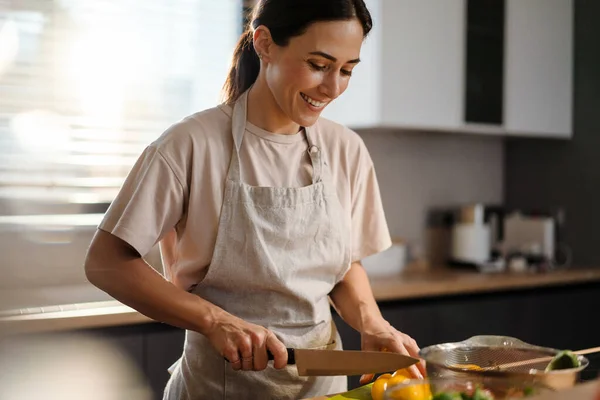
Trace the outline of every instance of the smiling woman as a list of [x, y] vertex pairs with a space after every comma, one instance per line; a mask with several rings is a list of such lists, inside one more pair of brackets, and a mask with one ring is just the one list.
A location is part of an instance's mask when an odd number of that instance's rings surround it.
[[[300, 5], [295, 2], [261, 1], [254, 10], [248, 30], [241, 36], [235, 52], [231, 70], [224, 88], [225, 103], [232, 104], [239, 96], [253, 85], [255, 86], [254, 96], [258, 93], [270, 92], [269, 118], [258, 115], [260, 120], [270, 119], [284, 121], [291, 119], [303, 125], [312, 125], [326, 106], [345, 91], [354, 67], [360, 60], [359, 56], [362, 43], [372, 27], [371, 17], [362, 1], [337, 0], [324, 2], [310, 1]], [[284, 126], [266, 127], [273, 132], [283, 134], [288, 126]]]
[[[380, 314], [360, 259], [387, 249], [391, 243], [372, 160], [361, 138], [346, 127], [320, 117], [323, 110], [347, 89], [354, 68], [359, 62], [362, 43], [371, 28], [371, 18], [363, 0], [261, 0], [254, 9], [249, 27], [238, 42], [224, 89], [224, 103], [196, 113], [176, 123], [143, 152], [106, 215], [90, 247], [85, 266], [88, 280], [114, 297], [154, 319], [188, 329], [183, 355], [171, 369], [172, 375], [165, 392], [165, 399], [294, 399], [346, 391], [346, 377], [300, 377], [295, 366], [287, 366], [287, 348], [343, 349], [332, 317], [329, 298], [342, 318], [362, 335], [362, 348], [418, 355], [419, 348], [413, 339], [391, 326]], [[160, 242], [167, 281], [147, 267], [142, 258], [156, 242]], [[422, 366], [412, 367], [411, 376], [421, 377]], [[273, 354], [273, 364], [268, 361], [267, 352]]]

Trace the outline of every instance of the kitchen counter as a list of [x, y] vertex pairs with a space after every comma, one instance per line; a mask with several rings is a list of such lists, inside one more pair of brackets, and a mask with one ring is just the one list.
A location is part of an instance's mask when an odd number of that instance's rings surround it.
[[[440, 268], [427, 271], [405, 272], [394, 277], [372, 278], [371, 283], [376, 300], [380, 302], [429, 298], [467, 294], [498, 292], [547, 287], [557, 287], [585, 283], [600, 282], [600, 268], [562, 270], [546, 273], [514, 273], [484, 274]], [[151, 319], [116, 301], [98, 301], [96, 302], [71, 304], [58, 306], [41, 307], [0, 312], [0, 333], [37, 333], [146, 323], [153, 322]]]
[[407, 272], [392, 278], [388, 277], [371, 279], [373, 291], [378, 301], [389, 301], [453, 295], [515, 290], [553, 286], [562, 286], [590, 282], [600, 282], [600, 268], [576, 269], [559, 270], [546, 273], [482, 273], [470, 272], [445, 268], [439, 268], [426, 271]]

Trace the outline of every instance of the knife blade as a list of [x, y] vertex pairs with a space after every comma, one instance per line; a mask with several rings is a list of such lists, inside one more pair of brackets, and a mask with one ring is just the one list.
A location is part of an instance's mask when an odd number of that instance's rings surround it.
[[[364, 374], [388, 372], [406, 368], [420, 362], [420, 359], [397, 353], [372, 351], [342, 350], [332, 350], [298, 349], [288, 348], [288, 365], [296, 365], [299, 376], [337, 376], [341, 375], [345, 376], [360, 375]], [[274, 360], [272, 355], [269, 351], [268, 356], [269, 360]]]

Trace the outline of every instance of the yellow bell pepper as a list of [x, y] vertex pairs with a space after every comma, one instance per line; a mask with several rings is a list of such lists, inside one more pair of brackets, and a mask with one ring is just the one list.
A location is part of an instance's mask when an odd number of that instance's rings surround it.
[[[384, 400], [384, 394], [386, 390], [407, 380], [412, 379], [407, 369], [400, 369], [391, 374], [384, 374], [378, 377], [371, 387], [371, 395], [373, 400]], [[429, 384], [423, 383], [424, 384], [413, 385], [403, 388], [394, 390], [390, 395], [393, 400], [431, 400], [432, 396]]]

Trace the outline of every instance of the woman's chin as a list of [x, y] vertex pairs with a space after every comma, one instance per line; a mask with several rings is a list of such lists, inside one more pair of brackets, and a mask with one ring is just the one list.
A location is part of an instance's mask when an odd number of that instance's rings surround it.
[[297, 113], [297, 117], [295, 118], [294, 119], [294, 123], [295, 122], [301, 126], [309, 126], [309, 127], [315, 124], [319, 118], [321, 113], [322, 112], [314, 112], [306, 113], [308, 112], [304, 112], [302, 113]]

